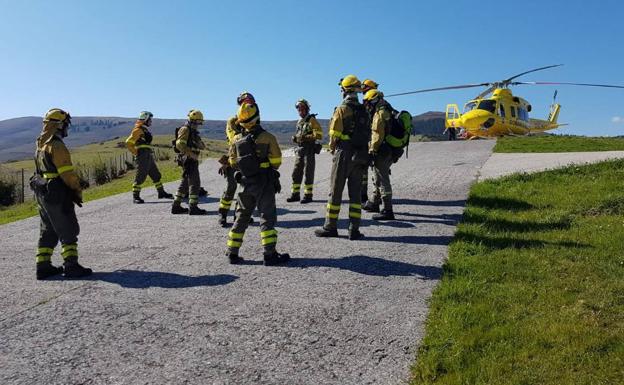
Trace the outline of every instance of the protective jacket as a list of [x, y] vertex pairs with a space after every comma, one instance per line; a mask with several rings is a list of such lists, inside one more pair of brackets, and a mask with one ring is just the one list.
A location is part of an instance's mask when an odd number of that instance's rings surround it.
[[205, 149], [205, 145], [201, 139], [198, 130], [187, 125], [183, 125], [179, 129], [176, 142], [176, 148], [181, 154], [195, 159], [198, 158], [200, 151], [201, 150]]
[[152, 134], [149, 132], [148, 127], [143, 123], [145, 121], [137, 120], [133, 129], [130, 135], [126, 140], [126, 145], [129, 150], [135, 157], [140, 149], [146, 149], [150, 150], [152, 146], [151, 145], [153, 138]]
[[387, 102], [383, 101], [376, 106], [372, 119], [371, 132], [371, 139], [369, 147], [369, 152], [377, 153], [384, 142], [386, 134], [389, 132], [392, 117], [391, 112], [391, 106]]
[[308, 114], [306, 117], [299, 119], [297, 123], [295, 137], [295, 141], [300, 145], [307, 143], [312, 143], [318, 140], [322, 140], [323, 136], [322, 129], [316, 118], [316, 114]]
[[[282, 157], [281, 150], [274, 135], [262, 129], [261, 125], [255, 125], [255, 126], [247, 130], [243, 133], [236, 135], [234, 139], [234, 143], [241, 141], [246, 134], [255, 134], [258, 130], [262, 130], [256, 137], [255, 141], [256, 147], [256, 154], [260, 162], [260, 169], [267, 169], [271, 167], [276, 170], [279, 168], [282, 162]], [[230, 145], [229, 158], [230, 165], [236, 167], [238, 162], [238, 155], [236, 145]]]
[[[329, 129], [330, 143], [329, 141], [330, 150], [335, 151], [339, 142], [351, 142], [355, 139], [367, 145], [370, 138], [370, 121], [369, 116], [357, 99], [357, 94], [353, 93], [348, 93], [344, 99], [342, 104], [335, 108], [332, 118], [329, 125]], [[358, 132], [354, 132], [354, 128], [359, 128]], [[357, 134], [358, 138], [355, 137]]]
[[228, 144], [230, 145], [234, 143], [234, 138], [243, 131], [243, 129], [237, 122], [237, 116], [234, 116], [229, 119], [228, 120], [226, 124], [226, 136]]

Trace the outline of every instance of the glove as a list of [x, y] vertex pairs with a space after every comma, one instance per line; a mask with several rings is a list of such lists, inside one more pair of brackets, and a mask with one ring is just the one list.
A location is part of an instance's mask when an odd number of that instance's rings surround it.
[[222, 165], [218, 170], [218, 174], [223, 176], [224, 175], [225, 175], [227, 170], [229, 166], [227, 165]]
[[229, 165], [229, 159], [227, 155], [223, 155], [219, 158], [218, 162], [222, 165], [226, 166]]

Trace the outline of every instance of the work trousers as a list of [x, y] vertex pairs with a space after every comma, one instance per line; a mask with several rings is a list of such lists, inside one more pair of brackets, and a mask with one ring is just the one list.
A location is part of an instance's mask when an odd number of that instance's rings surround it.
[[180, 203], [188, 191], [189, 197], [189, 205], [193, 206], [198, 204], [200, 184], [200, 177], [198, 168], [199, 164], [198, 160], [193, 159], [187, 156], [183, 163], [183, 172], [181, 181], [175, 197], [174, 204], [180, 204]]
[[245, 232], [249, 224], [252, 213], [257, 207], [260, 215], [260, 221], [261, 241], [264, 251], [265, 256], [271, 255], [276, 251], [277, 235], [275, 228], [277, 220], [277, 214], [275, 198], [276, 191], [273, 181], [268, 174], [271, 171], [265, 171], [248, 181], [243, 180], [241, 184], [241, 190], [237, 195], [237, 199], [236, 218], [231, 230], [228, 235], [228, 253], [231, 255], [237, 255], [242, 244]]
[[143, 184], [148, 176], [152, 179], [156, 188], [162, 189], [161, 174], [157, 167], [154, 155], [151, 149], [143, 148], [139, 149], [136, 157], [137, 161], [137, 170], [133, 186], [133, 192], [140, 193]]
[[292, 175], [292, 193], [295, 194], [300, 193], [302, 180], [304, 183], [304, 195], [313, 195], [315, 167], [315, 142], [308, 142], [300, 145], [295, 150], [295, 163]]
[[231, 167], [226, 167], [223, 177], [226, 179], [226, 186], [224, 191], [221, 197], [219, 207], [219, 212], [222, 214], [227, 214], [231, 207], [236, 191], [237, 187], [237, 183], [234, 177], [235, 170]]
[[379, 204], [383, 201], [385, 210], [392, 211], [392, 188], [390, 180], [390, 169], [393, 163], [392, 151], [389, 149], [382, 149], [378, 154], [374, 162], [373, 179], [374, 188], [372, 198], [372, 203]]
[[358, 149], [353, 149], [349, 142], [341, 141], [334, 154], [331, 172], [331, 183], [324, 228], [328, 230], [337, 229], [337, 222], [341, 204], [343, 191], [346, 183], [348, 189], [349, 201], [349, 210], [350, 230], [358, 230], [361, 222], [361, 196], [362, 174], [368, 163], [368, 156], [366, 148]]
[[45, 200], [44, 195], [36, 194], [36, 198], [39, 207], [40, 223], [40, 233], [38, 243], [38, 248], [36, 258], [36, 262], [50, 262], [54, 249], [60, 240], [62, 247], [61, 254], [64, 260], [72, 259], [74, 260], [78, 258], [77, 243], [80, 229], [75, 212], [74, 202], [67, 196], [62, 198], [60, 203], [51, 203]]

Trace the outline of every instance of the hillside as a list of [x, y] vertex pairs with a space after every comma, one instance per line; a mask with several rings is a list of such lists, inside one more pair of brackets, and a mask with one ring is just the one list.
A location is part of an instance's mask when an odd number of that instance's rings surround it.
[[[0, 121], [0, 162], [25, 159], [31, 156], [34, 150], [34, 141], [41, 129], [41, 117], [22, 117]], [[74, 147], [108, 140], [128, 135], [134, 123], [134, 118], [114, 117], [73, 117], [72, 122], [71, 134], [66, 141], [70, 147]], [[438, 112], [428, 112], [414, 117], [414, 133], [430, 137], [440, 137], [444, 127], [444, 113]], [[264, 128], [276, 135], [281, 143], [290, 143], [290, 138], [294, 132], [296, 120], [287, 121], [263, 121], [262, 124]], [[152, 132], [157, 135], [165, 135], [172, 134], [176, 128], [184, 123], [184, 119], [154, 119]], [[224, 139], [225, 120], [207, 120], [201, 130], [202, 136], [212, 139]], [[328, 119], [318, 119], [326, 133], [328, 124]]]

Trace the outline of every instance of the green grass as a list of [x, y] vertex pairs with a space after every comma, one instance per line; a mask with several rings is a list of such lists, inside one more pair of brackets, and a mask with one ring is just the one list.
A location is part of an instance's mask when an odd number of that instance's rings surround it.
[[[72, 151], [72, 160], [74, 164], [88, 165], [127, 152], [127, 149], [116, 147], [117, 139], [100, 144], [93, 144], [80, 147]], [[97, 186], [93, 186], [83, 191], [83, 200], [86, 202], [121, 193], [130, 193], [136, 170], [129, 172], [122, 177], [105, 184]], [[7, 207], [0, 206], [0, 225], [27, 218], [38, 214], [36, 204], [33, 200]], [[162, 176], [162, 183], [174, 181], [180, 178], [181, 169], [174, 164], [172, 151], [170, 160], [159, 161], [158, 166]], [[207, 140], [208, 150], [203, 152], [204, 157], [217, 157], [226, 152], [226, 145], [224, 141]], [[2, 164], [2, 165], [15, 170], [26, 168], [27, 179], [33, 171], [33, 160]], [[169, 151], [165, 146], [170, 144], [173, 136], [155, 136], [154, 143], [160, 151]], [[148, 177], [143, 186], [145, 189], [154, 185]]]
[[472, 187], [463, 220], [450, 247], [442, 281], [433, 294], [430, 314], [426, 323], [426, 334], [412, 370], [412, 384], [593, 384], [621, 384], [624, 380], [624, 189], [624, 159], [580, 167], [576, 166], [530, 175], [519, 175], [478, 183]]
[[593, 137], [571, 136], [541, 135], [543, 136], [511, 137], [504, 137], [498, 138], [494, 151], [500, 153], [530, 153], [575, 152], [602, 151], [624, 151], [624, 138], [618, 137]]

